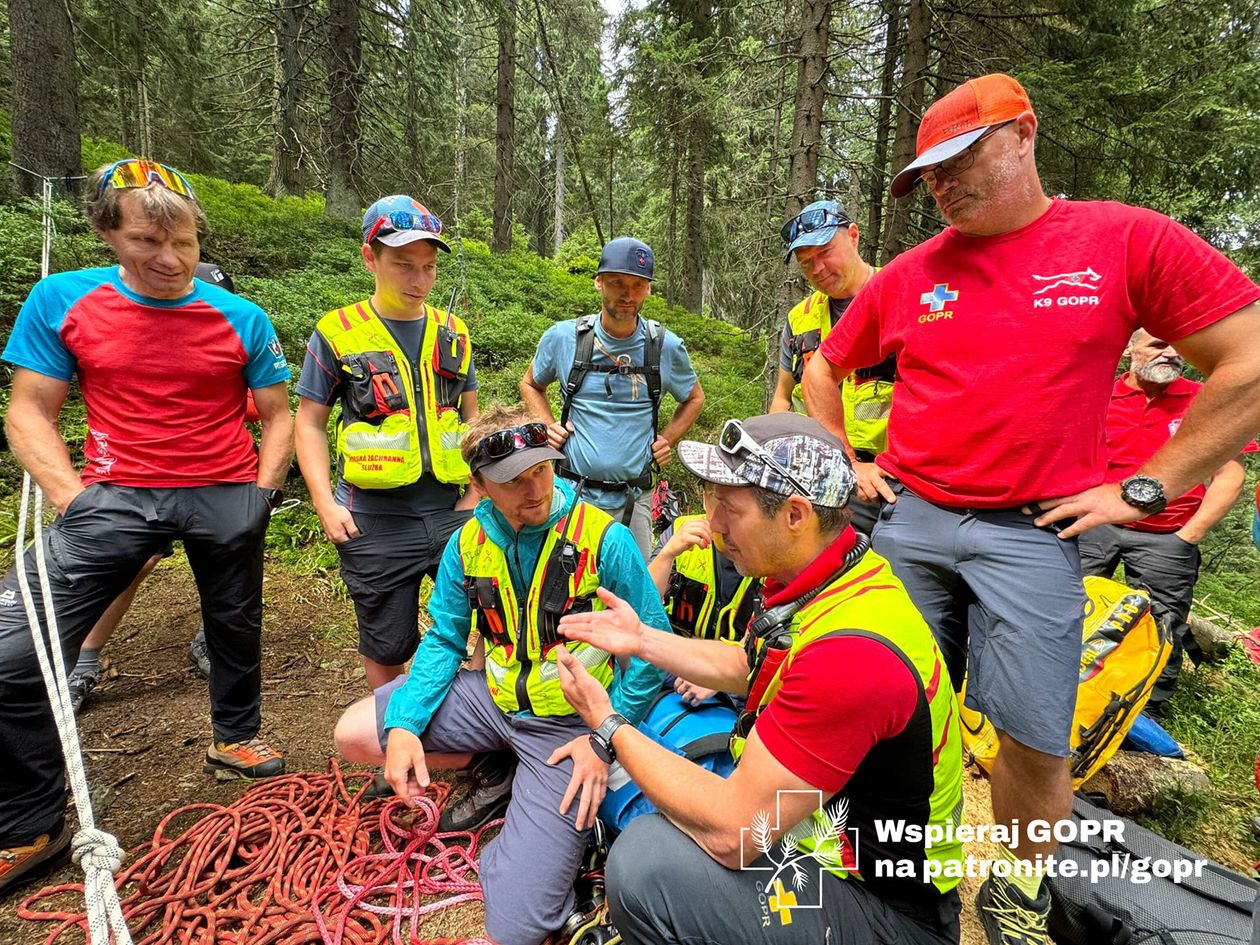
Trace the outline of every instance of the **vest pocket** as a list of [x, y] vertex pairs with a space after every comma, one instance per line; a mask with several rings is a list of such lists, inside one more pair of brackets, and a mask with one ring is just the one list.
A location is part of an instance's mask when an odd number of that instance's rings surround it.
[[352, 413], [359, 418], [374, 419], [407, 410], [407, 399], [402, 375], [392, 351], [372, 351], [345, 355], [340, 359], [347, 376], [347, 401]]
[[669, 613], [671, 626], [678, 635], [689, 637], [697, 636], [697, 624], [706, 602], [710, 589], [700, 581], [684, 576], [676, 571], [671, 578], [670, 608]]

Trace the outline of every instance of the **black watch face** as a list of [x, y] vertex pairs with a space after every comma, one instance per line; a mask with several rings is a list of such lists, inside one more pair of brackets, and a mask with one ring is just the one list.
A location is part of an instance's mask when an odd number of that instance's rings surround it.
[[601, 761], [611, 764], [614, 757], [601, 738], [592, 733], [590, 737], [590, 741], [592, 748]]

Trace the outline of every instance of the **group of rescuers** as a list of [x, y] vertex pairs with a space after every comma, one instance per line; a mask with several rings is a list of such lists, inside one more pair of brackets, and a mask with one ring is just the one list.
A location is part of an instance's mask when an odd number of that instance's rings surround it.
[[[991, 795], [997, 824], [1068, 818], [1073, 794], [1067, 766], [1083, 619], [1082, 563], [1101, 574], [1123, 561], [1183, 633], [1203, 536], [1239, 496], [1242, 452], [1260, 425], [1260, 289], [1221, 254], [1167, 216], [1122, 204], [1047, 198], [1034, 163], [1037, 119], [1024, 88], [996, 73], [966, 82], [931, 106], [918, 129], [916, 158], [892, 180], [894, 198], [926, 185], [949, 227], [876, 271], [859, 256], [859, 229], [835, 200], [814, 202], [782, 226], [782, 242], [815, 290], [788, 316], [772, 413], [725, 423], [715, 444], [684, 440], [705, 399], [683, 342], [640, 314], [654, 275], [652, 250], [631, 237], [604, 246], [595, 280], [601, 311], [549, 327], [519, 385], [524, 405], [478, 408], [473, 339], [462, 320], [429, 304], [443, 225], [410, 196], [383, 197], [363, 217], [362, 262], [376, 279], [372, 297], [323, 315], [311, 333], [290, 419], [285, 356], [264, 312], [195, 274], [206, 219], [186, 178], [167, 166], [131, 158], [100, 169], [90, 182], [88, 216], [120, 265], [52, 275], [34, 286], [2, 355], [14, 370], [6, 434], [59, 516], [46, 534], [46, 572], [67, 662], [148, 561], [181, 539], [201, 595], [213, 733], [205, 768], [220, 778], [279, 775], [285, 760], [260, 735], [262, 543], [270, 513], [280, 502], [291, 446], [355, 607], [369, 695], [346, 710], [334, 732], [344, 758], [383, 766], [378, 786], [413, 802], [449, 755], [477, 755], [466, 797], [443, 813], [443, 829], [464, 830], [506, 816], [480, 862], [488, 937], [503, 945], [563, 941], [577, 907], [573, 885], [614, 762], [656, 807], [617, 837], [605, 866], [610, 919], [626, 943], [958, 942], [960, 843], [881, 835], [878, 820], [940, 827], [963, 820], [957, 687], [1000, 731]], [[64, 766], [14, 566], [0, 591], [0, 890], [67, 845]], [[635, 729], [666, 681], [693, 703], [720, 690], [746, 700], [730, 741], [738, 765], [724, 780]], [[1015, 834], [1000, 854], [1018, 868], [983, 883], [975, 903], [990, 943], [1048, 942], [1044, 859], [1055, 846]], [[650, 477], [675, 455], [703, 483], [704, 515], [680, 517], [652, 549]], [[75, 376], [87, 408], [86, 468], [76, 473], [56, 422]], [[761, 852], [790, 832], [811, 882], [773, 881]], [[419, 637], [418, 590], [425, 574], [433, 578], [428, 631]], [[336, 479], [329, 477], [328, 425], [335, 406]], [[247, 391], [262, 428], [257, 442], [244, 424]], [[1208, 378], [1202, 386], [1180, 377], [1184, 357]], [[657, 418], [664, 392], [678, 403], [668, 424]]]

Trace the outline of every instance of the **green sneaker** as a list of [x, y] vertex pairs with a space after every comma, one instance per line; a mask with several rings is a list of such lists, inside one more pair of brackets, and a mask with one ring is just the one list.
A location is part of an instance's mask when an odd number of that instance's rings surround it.
[[992, 876], [982, 884], [976, 899], [976, 908], [990, 945], [1051, 945], [1048, 930], [1048, 921], [1051, 903], [1049, 889], [1043, 884], [1040, 894], [1036, 900], [1029, 900], [1022, 891], [1006, 880]]

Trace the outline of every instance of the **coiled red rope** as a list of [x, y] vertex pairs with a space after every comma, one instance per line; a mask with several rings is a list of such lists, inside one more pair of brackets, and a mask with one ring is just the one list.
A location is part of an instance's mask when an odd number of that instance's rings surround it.
[[[371, 779], [367, 774], [343, 775], [334, 759], [327, 774], [294, 774], [259, 782], [230, 805], [192, 804], [174, 811], [160, 822], [151, 841], [131, 851], [131, 863], [115, 877], [123, 912], [136, 945], [253, 945], [316, 943], [327, 945], [450, 945], [458, 940], [421, 938], [421, 918], [461, 902], [481, 901], [477, 855], [485, 831], [502, 823], [495, 821], [475, 833], [438, 834], [436, 827], [451, 788], [435, 781], [413, 809], [399, 799], [365, 802], [359, 798]], [[55, 909], [57, 899], [76, 896], [76, 910], [82, 902], [82, 883], [48, 886], [26, 899], [17, 910], [22, 919], [60, 923], [44, 941], [51, 945], [73, 928], [87, 930], [86, 914]], [[173, 823], [198, 813], [197, 820], [172, 838]]]

